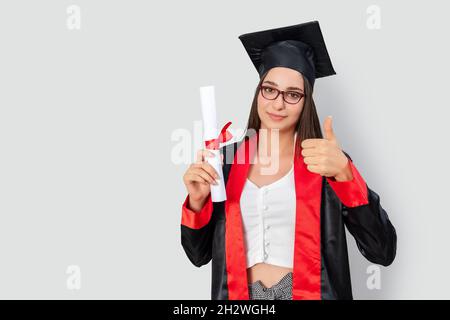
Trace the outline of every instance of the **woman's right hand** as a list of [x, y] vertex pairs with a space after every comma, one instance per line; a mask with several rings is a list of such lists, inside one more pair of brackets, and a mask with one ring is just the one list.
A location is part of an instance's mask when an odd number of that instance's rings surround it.
[[195, 163], [191, 164], [183, 176], [183, 180], [189, 195], [189, 205], [192, 210], [196, 211], [200, 211], [210, 193], [210, 184], [219, 184], [214, 180], [219, 178], [219, 176], [215, 169], [206, 161], [206, 157], [216, 156], [213, 153], [205, 149], [197, 151], [197, 158]]

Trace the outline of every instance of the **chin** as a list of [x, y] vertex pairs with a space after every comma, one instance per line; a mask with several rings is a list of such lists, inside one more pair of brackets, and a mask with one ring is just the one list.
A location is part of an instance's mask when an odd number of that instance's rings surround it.
[[274, 129], [278, 129], [281, 131], [282, 131], [288, 128], [288, 126], [286, 124], [278, 123], [269, 119], [267, 120], [261, 124], [261, 128]]

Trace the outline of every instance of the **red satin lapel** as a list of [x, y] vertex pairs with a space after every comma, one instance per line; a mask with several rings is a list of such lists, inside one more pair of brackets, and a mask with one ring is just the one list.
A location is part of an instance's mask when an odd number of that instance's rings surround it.
[[295, 158], [294, 165], [294, 171], [296, 195], [296, 219], [295, 236], [293, 278], [293, 300], [299, 300], [303, 299], [312, 300], [321, 300], [321, 239], [320, 218], [321, 200], [322, 182], [323, 178], [319, 175], [308, 171], [306, 165], [303, 160], [303, 155], [299, 158]]
[[246, 260], [246, 254], [244, 244], [244, 240], [242, 220], [240, 206], [240, 198], [247, 178], [251, 160], [256, 150], [257, 135], [256, 134], [241, 144], [236, 153], [234, 159], [229, 175], [226, 188], [227, 198], [225, 205], [226, 217], [225, 241], [227, 280], [229, 300], [249, 300]]

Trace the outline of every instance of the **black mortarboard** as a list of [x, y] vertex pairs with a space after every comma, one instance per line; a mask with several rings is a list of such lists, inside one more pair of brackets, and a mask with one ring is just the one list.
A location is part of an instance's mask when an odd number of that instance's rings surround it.
[[318, 21], [313, 21], [296, 25], [279, 28], [244, 34], [239, 37], [258, 72], [261, 77], [265, 72], [274, 67], [287, 67], [298, 71], [306, 77], [313, 87], [316, 78], [337, 74], [334, 70], [329, 56], [326, 47]]

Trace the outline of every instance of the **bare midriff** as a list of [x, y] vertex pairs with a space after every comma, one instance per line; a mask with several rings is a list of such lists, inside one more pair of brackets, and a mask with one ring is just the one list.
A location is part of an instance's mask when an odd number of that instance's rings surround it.
[[247, 273], [248, 283], [251, 284], [257, 282], [258, 280], [267, 288], [269, 288], [276, 284], [288, 273], [293, 271], [293, 269], [269, 264], [265, 263], [259, 263], [247, 269]]

